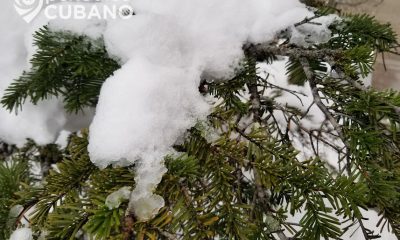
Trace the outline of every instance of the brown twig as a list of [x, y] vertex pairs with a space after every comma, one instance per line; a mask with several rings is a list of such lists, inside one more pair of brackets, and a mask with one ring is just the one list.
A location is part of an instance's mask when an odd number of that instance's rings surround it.
[[[332, 114], [322, 101], [321, 96], [320, 98], [319, 92], [316, 81], [316, 77], [310, 66], [309, 62], [308, 62], [307, 58], [303, 57], [302, 56], [299, 60], [303, 68], [309, 82], [313, 97], [315, 103], [329, 121], [343, 143], [346, 146], [347, 150], [350, 149], [349, 145], [346, 138], [341, 126], [340, 125], [333, 116]], [[351, 172], [351, 165], [350, 163], [349, 152], [347, 152], [346, 156], [348, 156], [347, 160], [346, 169], [349, 175]]]
[[135, 219], [133, 215], [128, 215], [126, 216], [125, 216], [123, 221], [124, 223], [123, 228], [122, 226], [122, 231], [123, 239], [125, 240], [129, 240], [133, 238], [133, 229], [135, 221]]

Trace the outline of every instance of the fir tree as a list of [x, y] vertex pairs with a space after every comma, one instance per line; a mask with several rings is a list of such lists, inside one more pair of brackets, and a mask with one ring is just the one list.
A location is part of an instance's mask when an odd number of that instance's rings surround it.
[[[126, 186], [135, 186], [133, 167], [110, 167], [99, 169], [91, 163], [87, 150], [88, 129], [70, 136], [66, 149], [60, 149], [55, 145], [40, 146], [30, 141], [21, 149], [6, 145], [2, 148], [0, 171], [0, 239], [4, 239], [24, 221], [28, 220], [36, 237], [43, 236], [47, 239], [82, 239], [85, 235], [97, 239], [338, 239], [352, 226], [359, 225], [366, 239], [376, 239], [380, 234], [365, 227], [362, 209], [377, 209], [381, 218], [379, 224], [381, 228], [387, 227], [400, 237], [400, 93], [391, 90], [380, 92], [364, 85], [362, 78], [373, 71], [374, 57], [385, 52], [394, 52], [398, 44], [395, 34], [389, 25], [382, 24], [368, 15], [342, 15], [343, 20], [331, 25], [332, 38], [327, 42], [306, 47], [288, 43], [271, 42], [260, 44], [247, 44], [242, 48], [246, 56], [233, 78], [226, 81], [203, 80], [198, 91], [218, 99], [219, 103], [205, 121], [188, 130], [184, 141], [174, 146], [181, 156], [165, 156], [165, 162], [168, 169], [156, 191], [167, 203], [150, 221], [140, 221], [127, 210], [129, 200], [121, 198], [115, 207], [111, 208], [106, 204], [107, 197]], [[32, 59], [32, 69], [24, 73], [9, 86], [1, 102], [9, 110], [18, 110], [26, 100], [35, 104], [52, 96], [63, 96], [67, 111], [76, 111], [96, 105], [102, 83], [119, 68], [118, 62], [108, 55], [102, 39], [93, 39], [68, 32], [54, 32], [45, 27], [35, 33], [35, 44], [39, 49]], [[290, 57], [286, 68], [290, 83], [310, 87], [313, 104], [321, 110], [326, 120], [317, 128], [308, 129], [301, 125], [301, 119], [306, 118], [309, 113], [275, 101], [283, 92], [299, 97], [302, 93], [279, 87], [257, 74], [257, 62], [275, 62], [282, 56]], [[301, 161], [293, 142], [293, 135], [303, 141], [310, 141], [316, 157]], [[339, 170], [331, 167], [319, 150], [318, 143], [329, 145], [338, 154]], [[316, 16], [297, 23], [296, 27], [313, 23], [315, 19], [336, 11], [311, 0], [309, 4], [315, 7]], [[299, 212], [303, 214], [299, 223], [288, 222], [288, 216]], [[38, 177], [29, 171], [33, 164], [40, 164], [42, 171]], [[284, 131], [277, 119], [277, 112], [283, 114], [287, 127]], [[280, 39], [290, 39], [290, 31], [281, 33]], [[266, 96], [264, 92], [274, 90], [275, 95]], [[326, 62], [333, 69], [327, 73]], [[210, 140], [210, 132], [215, 136]]]

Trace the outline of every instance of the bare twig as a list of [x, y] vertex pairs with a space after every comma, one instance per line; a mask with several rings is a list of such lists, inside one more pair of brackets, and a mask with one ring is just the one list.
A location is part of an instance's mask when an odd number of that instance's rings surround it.
[[123, 239], [126, 240], [132, 239], [133, 235], [133, 228], [135, 220], [133, 215], [128, 215], [124, 217], [124, 224], [122, 228]]
[[321, 23], [311, 22], [311, 21], [320, 17], [321, 16], [316, 15], [314, 16], [309, 18], [305, 18], [305, 19], [299, 22], [294, 24], [295, 28], [296, 27], [300, 26], [304, 24], [309, 24], [322, 25]]
[[346, 140], [341, 127], [334, 117], [332, 115], [328, 109], [323, 103], [321, 98], [319, 95], [319, 91], [317, 87], [317, 84], [315, 80], [315, 76], [311, 68], [307, 59], [303, 57], [304, 58], [300, 58], [300, 62], [302, 65], [310, 85], [312, 93], [314, 100], [314, 102], [324, 114], [325, 116], [329, 121], [342, 140]]
[[302, 66], [309, 82], [311, 89], [313, 97], [315, 103], [323, 113], [339, 136], [345, 146], [346, 146], [347, 150], [347, 160], [346, 169], [349, 175], [351, 172], [351, 168], [349, 152], [348, 152], [350, 148], [346, 138], [340, 125], [333, 116], [332, 114], [322, 101], [321, 97], [320, 97], [315, 75], [310, 66], [308, 60], [304, 57], [302, 57], [299, 59]]

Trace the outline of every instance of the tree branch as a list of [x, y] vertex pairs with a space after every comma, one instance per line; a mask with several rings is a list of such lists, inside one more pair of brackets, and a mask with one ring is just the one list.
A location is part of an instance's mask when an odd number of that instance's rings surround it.
[[349, 175], [351, 171], [351, 169], [349, 156], [349, 152], [348, 152], [350, 148], [344, 133], [343, 132], [342, 128], [322, 101], [321, 96], [320, 98], [319, 92], [316, 81], [316, 78], [314, 73], [312, 70], [308, 61], [305, 57], [301, 57], [299, 60], [303, 68], [309, 82], [311, 89], [314, 101], [314, 102], [323, 113], [328, 120], [329, 121], [347, 149], [347, 160], [346, 169]]
[[263, 43], [261, 44], [246, 44], [243, 48], [245, 52], [246, 56], [252, 57], [258, 61], [263, 61], [267, 59], [272, 55], [289, 56], [295, 58], [308, 57], [306, 58], [326, 60], [326, 61], [339, 58], [343, 55], [343, 49], [308, 49], [296, 47], [280, 46], [272, 45], [269, 43]]

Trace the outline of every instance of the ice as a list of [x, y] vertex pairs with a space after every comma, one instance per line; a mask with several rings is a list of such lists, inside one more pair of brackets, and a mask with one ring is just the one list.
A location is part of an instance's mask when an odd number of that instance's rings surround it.
[[149, 159], [140, 163], [140, 167], [137, 168], [135, 180], [136, 180], [136, 184], [135, 188], [131, 193], [129, 205], [128, 209], [134, 212], [137, 217], [142, 221], [148, 220], [155, 216], [158, 212], [158, 210], [164, 206], [164, 201], [162, 197], [153, 193], [158, 184], [161, 180], [163, 175], [167, 172], [167, 170], [164, 165], [163, 161], [159, 158]]
[[107, 196], [105, 203], [108, 208], [110, 209], [114, 209], [119, 207], [123, 200], [128, 200], [130, 197], [131, 191], [131, 187], [122, 187], [122, 188], [114, 192]]
[[71, 132], [64, 130], [62, 130], [59, 134], [55, 142], [58, 146], [59, 147], [62, 149], [66, 148], [68, 144], [68, 139], [71, 133]]

